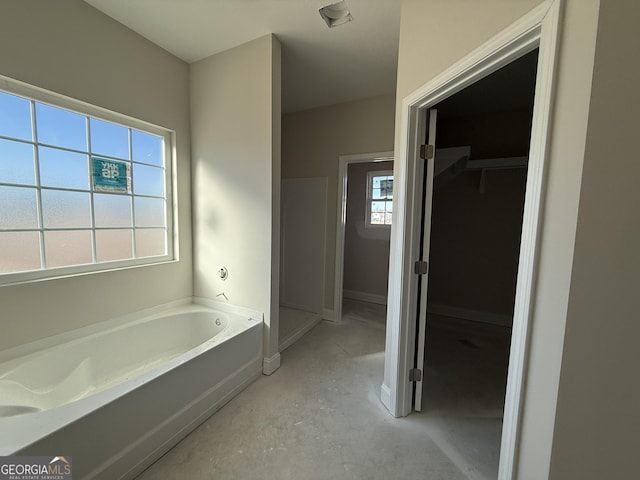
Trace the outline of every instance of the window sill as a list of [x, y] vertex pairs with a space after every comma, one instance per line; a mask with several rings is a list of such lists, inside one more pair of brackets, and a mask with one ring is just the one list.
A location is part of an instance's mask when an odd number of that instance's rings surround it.
[[152, 257], [154, 260], [150, 262], [148, 258], [136, 260], [129, 260], [117, 262], [107, 262], [99, 264], [92, 264], [43, 270], [38, 270], [26, 272], [0, 274], [0, 288], [26, 284], [30, 284], [63, 279], [128, 270], [178, 263], [179, 259], [168, 256]]

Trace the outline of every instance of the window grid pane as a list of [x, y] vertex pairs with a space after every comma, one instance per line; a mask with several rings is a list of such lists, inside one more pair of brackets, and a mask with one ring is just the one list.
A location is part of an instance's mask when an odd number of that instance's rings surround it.
[[133, 254], [132, 229], [114, 229], [112, 230], [96, 230], [95, 234], [96, 240], [96, 258], [98, 262], [112, 261], [132, 258]]
[[35, 185], [34, 150], [33, 145], [29, 143], [0, 139], [0, 183], [12, 184]]
[[34, 232], [0, 232], [0, 251], [4, 252], [0, 260], [0, 271], [5, 272], [12, 272], [36, 270], [41, 268], [40, 247], [40, 233], [36, 231]]
[[[371, 212], [371, 216], [370, 221], [372, 225], [391, 225], [392, 219], [392, 201], [386, 201], [384, 202], [372, 202]], [[377, 204], [374, 208], [373, 204]]]
[[92, 233], [91, 230], [62, 230], [58, 231], [48, 231], [44, 232], [46, 257], [46, 267], [55, 267], [72, 266], [93, 263]]
[[[165, 137], [16, 95], [0, 92], [0, 105], [22, 119], [19, 130], [0, 118], [0, 127], [5, 126], [0, 135], [0, 166], [0, 206], [0, 242], [5, 248], [0, 251], [0, 274], [30, 271], [34, 270], [167, 255], [168, 239], [166, 201]], [[92, 178], [92, 160], [96, 154], [116, 163], [127, 162], [127, 187], [124, 192], [99, 190]], [[132, 191], [136, 175], [139, 179], [139, 187]]]
[[120, 159], [130, 159], [130, 144], [129, 146], [130, 129], [113, 123], [94, 118], [90, 118], [90, 136], [91, 150], [94, 154], [107, 156]]
[[38, 147], [40, 183], [42, 186], [55, 187], [83, 190], [89, 191], [88, 163], [87, 155], [48, 147]]
[[31, 106], [29, 100], [18, 96], [3, 92], [0, 92], [0, 136], [26, 140], [32, 140], [32, 131]]
[[45, 228], [57, 229], [64, 228], [86, 228], [91, 227], [90, 198], [88, 193], [78, 192], [73, 192], [50, 189], [41, 190], [43, 222]]
[[14, 230], [37, 229], [39, 225], [38, 218], [38, 213], [36, 203], [36, 189], [32, 188], [24, 187], [0, 186], [0, 230]]
[[166, 255], [166, 229], [136, 229], [135, 236], [136, 234], [136, 252], [139, 257], [148, 257]]
[[96, 228], [105, 227], [132, 227], [132, 218], [131, 195], [121, 195], [94, 193], [93, 197], [94, 201], [94, 224]]
[[72, 112], [66, 109], [55, 107], [37, 102], [34, 102], [36, 115], [36, 134], [39, 143], [72, 149], [78, 151], [86, 151], [87, 147], [86, 116], [79, 113]]

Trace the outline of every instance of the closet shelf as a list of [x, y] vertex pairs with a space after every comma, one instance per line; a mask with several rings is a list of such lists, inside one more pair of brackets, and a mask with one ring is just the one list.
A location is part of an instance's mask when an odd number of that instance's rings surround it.
[[466, 167], [469, 169], [499, 169], [522, 168], [526, 168], [528, 164], [528, 156], [522, 156], [520, 157], [509, 157], [475, 160], [468, 160]]

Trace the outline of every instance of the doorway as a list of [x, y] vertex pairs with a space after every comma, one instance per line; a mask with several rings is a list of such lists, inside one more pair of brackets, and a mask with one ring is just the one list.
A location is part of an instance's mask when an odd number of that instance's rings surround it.
[[395, 168], [396, 182], [394, 211], [396, 222], [392, 229], [392, 246], [390, 258], [389, 296], [384, 380], [381, 390], [381, 401], [394, 416], [404, 416], [411, 413], [414, 385], [412, 375], [416, 349], [416, 330], [418, 282], [413, 266], [419, 257], [422, 178], [420, 148], [426, 133], [426, 110], [530, 52], [539, 49], [526, 190], [510, 353], [500, 454], [499, 479], [508, 479], [513, 477], [517, 448], [530, 318], [534, 295], [534, 286], [545, 170], [551, 112], [556, 49], [559, 29], [560, 1], [551, 0], [540, 5], [470, 54], [404, 99], [400, 111], [400, 136]]
[[[359, 154], [339, 156], [338, 189], [337, 195], [338, 201], [336, 232], [336, 255], [334, 289], [334, 304], [333, 321], [338, 322], [342, 321], [345, 283], [344, 279], [345, 267], [345, 244], [347, 233], [347, 221], [348, 183], [350, 167], [358, 169], [358, 165], [370, 165], [371, 169], [364, 167], [364, 171], [371, 171], [382, 170], [374, 165], [387, 165], [386, 170], [393, 162], [393, 152], [380, 152]], [[357, 296], [362, 301], [378, 303], [382, 301], [386, 304], [386, 295], [376, 290], [372, 292], [360, 292], [352, 286], [351, 291], [346, 295]], [[385, 233], [380, 230], [367, 236], [379, 237]], [[349, 268], [357, 268], [357, 263], [355, 262]], [[360, 228], [364, 229], [364, 217]], [[388, 279], [388, 269], [385, 269], [385, 274]], [[356, 221], [352, 226], [357, 229]], [[357, 232], [353, 237], [358, 237]], [[358, 216], [357, 212], [351, 212]], [[366, 290], [372, 290], [368, 286]], [[385, 261], [388, 262], [388, 255]], [[365, 295], [357, 295], [364, 293]]]
[[418, 335], [425, 337], [425, 353], [419, 351], [415, 366], [424, 374], [416, 384], [414, 410], [420, 413], [430, 434], [464, 460], [466, 468], [478, 473], [481, 478], [497, 478], [500, 443], [523, 215], [538, 53], [536, 49], [434, 106], [430, 116], [429, 135], [436, 134], [424, 143], [435, 144], [433, 186], [428, 204], [430, 221], [423, 224], [424, 259], [428, 260], [428, 272], [419, 286], [426, 290], [420, 295]]

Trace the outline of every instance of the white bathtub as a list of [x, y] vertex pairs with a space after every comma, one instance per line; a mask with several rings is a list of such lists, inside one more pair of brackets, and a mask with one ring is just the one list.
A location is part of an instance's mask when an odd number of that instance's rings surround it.
[[185, 304], [103, 323], [0, 353], [0, 455], [73, 455], [74, 478], [131, 478], [140, 472], [257, 377], [262, 372], [262, 315], [256, 312], [225, 306], [223, 311], [196, 304]]

